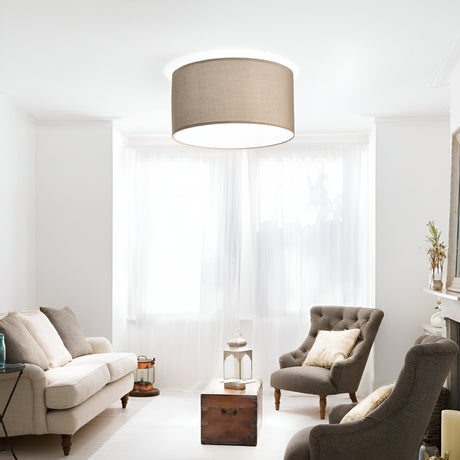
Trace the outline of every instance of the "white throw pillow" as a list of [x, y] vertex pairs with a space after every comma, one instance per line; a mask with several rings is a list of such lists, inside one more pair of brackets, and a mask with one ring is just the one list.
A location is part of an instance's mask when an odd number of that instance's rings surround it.
[[386, 385], [379, 388], [369, 395], [349, 411], [343, 418], [340, 423], [346, 423], [351, 422], [362, 419], [368, 415], [374, 410], [382, 404], [389, 396], [393, 390], [395, 383]]
[[18, 312], [17, 315], [32, 336], [42, 349], [48, 360], [50, 369], [51, 368], [59, 367], [71, 361], [72, 358], [69, 352], [64, 345], [62, 340], [54, 327], [47, 317], [43, 313], [38, 310], [30, 310], [28, 311]]
[[352, 350], [361, 332], [361, 329], [348, 329], [350, 330], [336, 331], [330, 331], [320, 330], [311, 349], [309, 351], [303, 364], [305, 366], [316, 366], [330, 368], [337, 362], [347, 358]]

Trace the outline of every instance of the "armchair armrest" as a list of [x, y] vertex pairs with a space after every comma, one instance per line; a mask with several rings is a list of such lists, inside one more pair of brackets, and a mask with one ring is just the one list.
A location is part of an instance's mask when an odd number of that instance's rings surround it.
[[280, 368], [283, 369], [287, 367], [301, 366], [303, 364], [297, 360], [295, 356], [297, 351], [297, 350], [288, 353], [284, 353], [284, 355], [281, 355], [279, 360], [280, 364]]
[[352, 403], [348, 404], [343, 404], [333, 407], [329, 415], [329, 423], [332, 424], [338, 424], [347, 413], [354, 407], [359, 403]]
[[103, 337], [87, 337], [86, 339], [87, 341], [90, 345], [94, 354], [107, 353], [109, 353], [113, 351], [112, 345], [111, 343], [107, 338]]
[[353, 357], [337, 362], [331, 367], [331, 379], [336, 388], [341, 392], [352, 392], [356, 391], [359, 385], [366, 362], [366, 359]]
[[375, 452], [376, 440], [380, 439], [382, 443], [387, 442], [388, 436], [385, 429], [382, 424], [369, 417], [353, 422], [341, 424], [322, 424], [315, 426], [311, 429], [309, 440], [311, 460], [329, 460], [336, 458], [342, 460], [355, 460], [359, 458], [368, 459], [375, 458]]

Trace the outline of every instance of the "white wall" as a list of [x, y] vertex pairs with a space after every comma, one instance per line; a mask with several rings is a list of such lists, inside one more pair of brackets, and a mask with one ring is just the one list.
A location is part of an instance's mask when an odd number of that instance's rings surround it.
[[5, 97], [0, 94], [0, 214], [1, 218], [0, 233], [0, 311], [29, 308], [34, 307], [36, 283], [35, 277], [36, 247], [35, 239], [36, 233], [36, 185], [35, 122], [31, 117], [8, 101]]
[[39, 124], [37, 130], [37, 296], [37, 305], [61, 306], [68, 305], [75, 311], [85, 335], [102, 335], [111, 338], [112, 334], [112, 136], [112, 122], [81, 122], [83, 123]]
[[441, 230], [444, 240], [448, 242], [450, 157], [449, 118], [377, 117], [374, 126], [376, 165], [376, 306], [384, 311], [385, 317], [377, 337], [375, 352], [375, 386], [394, 381], [402, 367], [405, 354], [417, 337], [423, 333], [421, 323], [427, 322], [434, 311], [435, 297], [422, 291], [428, 286], [429, 272], [425, 249], [426, 222], [433, 219]]

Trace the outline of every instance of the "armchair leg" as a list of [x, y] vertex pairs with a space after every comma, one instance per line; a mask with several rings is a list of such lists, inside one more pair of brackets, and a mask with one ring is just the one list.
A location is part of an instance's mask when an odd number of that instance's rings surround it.
[[321, 420], [323, 420], [325, 419], [325, 415], [326, 409], [327, 399], [326, 401], [327, 396], [321, 395], [319, 396], [320, 400], [320, 416]]
[[279, 411], [280, 401], [281, 393], [280, 389], [276, 388], [275, 389], [274, 395], [275, 399], [275, 410]]
[[129, 393], [127, 394], [125, 394], [121, 399], [122, 407], [124, 410], [127, 406], [129, 397]]
[[356, 395], [356, 393], [354, 392], [350, 393], [349, 394], [350, 398], [353, 403], [357, 403], [358, 401]]
[[68, 456], [70, 452], [71, 448], [72, 440], [72, 435], [63, 435], [65, 434], [61, 435], [61, 442], [63, 450], [65, 456]]

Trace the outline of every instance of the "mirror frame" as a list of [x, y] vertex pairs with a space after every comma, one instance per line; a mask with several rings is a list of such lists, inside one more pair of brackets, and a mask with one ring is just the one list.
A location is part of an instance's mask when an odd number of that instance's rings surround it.
[[457, 129], [452, 135], [451, 162], [451, 182], [450, 203], [449, 232], [447, 266], [447, 277], [446, 282], [447, 290], [460, 292], [460, 277], [456, 277], [457, 267], [456, 268], [457, 260], [457, 249], [459, 226], [459, 200], [460, 178], [460, 129]]

